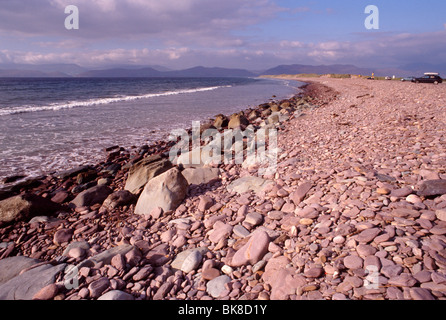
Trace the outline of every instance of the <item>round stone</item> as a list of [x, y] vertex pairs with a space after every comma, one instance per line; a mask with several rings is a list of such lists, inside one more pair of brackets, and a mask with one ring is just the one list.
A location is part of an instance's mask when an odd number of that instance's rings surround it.
[[354, 255], [351, 255], [344, 258], [344, 266], [349, 269], [357, 269], [362, 268], [363, 264], [363, 259], [359, 257]]

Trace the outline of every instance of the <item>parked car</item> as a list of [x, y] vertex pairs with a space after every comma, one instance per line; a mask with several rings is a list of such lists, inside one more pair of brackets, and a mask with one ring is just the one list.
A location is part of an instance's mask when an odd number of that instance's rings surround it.
[[402, 78], [401, 81], [404, 82], [408, 81], [411, 82], [416, 78], [414, 77], [404, 77], [406, 78]]
[[413, 79], [412, 82], [419, 83], [431, 83], [438, 84], [443, 82], [443, 80], [439, 75], [438, 73], [425, 73], [425, 75], [424, 76]]

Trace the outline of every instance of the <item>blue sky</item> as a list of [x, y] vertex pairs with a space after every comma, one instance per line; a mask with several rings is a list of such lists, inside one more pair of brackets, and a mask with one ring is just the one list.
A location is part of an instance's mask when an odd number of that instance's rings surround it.
[[[307, 64], [354, 64], [364, 67], [397, 67], [401, 65], [419, 63], [446, 64], [446, 0], [410, 0], [406, 1], [384, 0], [224, 0], [1, 0], [0, 11], [0, 63], [74, 63], [89, 67], [100, 67], [125, 64], [146, 65], [161, 65], [173, 68], [185, 68], [199, 65], [259, 69], [264, 69], [278, 65], [298, 63]], [[66, 15], [64, 10], [67, 5], [75, 5], [79, 8], [80, 30], [66, 30], [64, 26]], [[367, 30], [363, 24], [368, 15], [363, 12], [367, 5], [376, 5], [379, 9], [380, 30]]]

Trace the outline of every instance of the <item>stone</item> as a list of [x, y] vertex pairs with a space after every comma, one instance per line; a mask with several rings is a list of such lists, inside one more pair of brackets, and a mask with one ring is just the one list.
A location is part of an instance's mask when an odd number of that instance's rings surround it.
[[129, 173], [124, 189], [129, 191], [133, 194], [137, 195], [140, 194], [145, 185], [152, 179], [157, 176], [167, 171], [172, 168], [172, 164], [169, 160], [165, 159], [158, 155], [154, 155], [143, 159], [134, 164], [129, 170]]
[[206, 280], [212, 280], [220, 276], [220, 272], [218, 269], [212, 268], [208, 268], [202, 271], [202, 278]]
[[356, 236], [355, 237], [356, 241], [360, 242], [361, 243], [368, 243], [370, 242], [377, 236], [381, 233], [381, 230], [378, 228], [372, 228], [364, 230]]
[[235, 192], [240, 194], [251, 191], [257, 194], [263, 191], [268, 187], [275, 183], [271, 180], [267, 180], [257, 177], [251, 176], [247, 176], [235, 180], [228, 185], [227, 190], [230, 192]]
[[213, 226], [213, 230], [209, 233], [209, 240], [214, 243], [218, 243], [221, 239], [225, 239], [226, 238], [232, 233], [233, 229], [233, 227], [229, 224], [227, 224], [221, 221], [216, 221]]
[[245, 222], [253, 226], [255, 226], [260, 225], [263, 221], [263, 215], [260, 214], [256, 212], [250, 212], [246, 215]]
[[74, 231], [73, 229], [60, 229], [54, 234], [53, 239], [53, 243], [57, 245], [61, 245], [61, 244], [70, 242], [72, 238]]
[[90, 249], [90, 245], [88, 242], [84, 241], [75, 241], [77, 242], [73, 242], [69, 243], [62, 254], [64, 256], [69, 256], [69, 252], [73, 249], [74, 249], [78, 248], [83, 250], [84, 252], [89, 249]]
[[390, 194], [391, 197], [406, 197], [411, 194], [412, 194], [413, 190], [411, 187], [402, 187], [404, 188], [396, 189], [392, 190]]
[[225, 115], [221, 114], [217, 115], [216, 114], [214, 121], [213, 126], [218, 129], [220, 129], [228, 126], [229, 120]]
[[417, 282], [417, 280], [409, 274], [407, 273], [403, 273], [399, 275], [392, 277], [388, 280], [388, 285], [391, 285], [399, 287], [413, 287]]
[[289, 195], [289, 198], [293, 201], [296, 206], [300, 204], [304, 199], [307, 194], [311, 189], [313, 186], [311, 182], [305, 182], [301, 184], [300, 184], [296, 190]]
[[207, 247], [201, 247], [199, 248], [189, 249], [182, 252], [177, 255], [171, 263], [172, 269], [176, 270], [180, 270], [186, 273], [190, 272], [197, 269], [201, 263], [204, 254], [209, 251]]
[[132, 277], [133, 281], [140, 281], [145, 279], [152, 273], [153, 269], [154, 268], [150, 265], [147, 265], [143, 267]]
[[207, 184], [211, 182], [219, 180], [220, 178], [219, 179], [220, 172], [218, 168], [187, 168], [182, 171], [183, 175], [190, 185], [196, 185]]
[[110, 287], [110, 281], [107, 277], [103, 277], [94, 281], [89, 284], [88, 288], [90, 295], [90, 297], [95, 298], [93, 299], [98, 298], [102, 295], [104, 291]]
[[100, 296], [97, 300], [134, 300], [134, 298], [132, 295], [119, 290], [112, 290]]
[[116, 254], [116, 255], [112, 257], [111, 262], [110, 262], [112, 266], [118, 270], [124, 270], [126, 267], [126, 263], [124, 255], [120, 254]]
[[202, 212], [206, 211], [207, 210], [213, 205], [214, 201], [211, 197], [205, 195], [201, 195], [199, 198], [200, 200], [198, 206], [198, 210]]
[[64, 203], [69, 197], [69, 193], [65, 191], [60, 191], [56, 193], [51, 199], [52, 202], [60, 204]]
[[409, 290], [410, 296], [411, 296], [413, 300], [436, 300], [435, 298], [428, 289], [422, 288], [417, 288], [419, 287], [415, 288], [410, 288]]
[[82, 191], [81, 193], [77, 195], [75, 199], [71, 201], [71, 204], [78, 208], [81, 207], [92, 206], [96, 204], [102, 204], [107, 197], [113, 192], [108, 186], [102, 185], [100, 186], [95, 186], [86, 190]]
[[225, 284], [231, 282], [231, 278], [229, 276], [225, 275], [221, 275], [209, 281], [206, 285], [206, 292], [209, 294], [214, 298], [218, 298], [220, 295], [225, 289]]
[[228, 129], [235, 129], [241, 127], [248, 126], [249, 124], [249, 120], [244, 116], [237, 113], [232, 115], [231, 114], [228, 125]]
[[59, 290], [59, 287], [55, 284], [54, 283], [48, 285], [43, 288], [33, 296], [33, 300], [52, 300], [57, 294]]
[[136, 203], [137, 198], [136, 198], [134, 194], [127, 190], [122, 190], [111, 193], [107, 198], [106, 198], [102, 205], [105, 209], [111, 210], [115, 209], [115, 208]]
[[405, 208], [397, 208], [392, 211], [392, 216], [402, 218], [418, 218], [421, 214], [419, 211], [411, 209]]
[[315, 266], [305, 269], [304, 274], [305, 277], [310, 278], [317, 278], [321, 277], [324, 273], [324, 269], [322, 267], [316, 266]]
[[161, 300], [165, 298], [165, 297], [169, 292], [172, 288], [174, 284], [172, 281], [166, 281], [168, 282], [164, 282], [157, 291], [155, 295], [153, 296], [153, 300]]
[[85, 260], [81, 262], [76, 266], [79, 270], [83, 267], [94, 267], [94, 265], [99, 263], [110, 264], [113, 257], [119, 254], [124, 255], [134, 248], [132, 245], [126, 244], [122, 244], [122, 245], [106, 250]]
[[165, 211], [174, 211], [179, 206], [186, 196], [188, 189], [188, 182], [177, 168], [173, 168], [157, 176], [149, 181], [144, 188], [144, 189], [137, 202], [134, 212], [140, 215], [148, 214], [155, 208], [159, 207]]
[[268, 234], [262, 230], [256, 230], [250, 237], [247, 243], [243, 246], [236, 252], [232, 258], [231, 265], [234, 267], [238, 267], [244, 265], [249, 264], [253, 265], [262, 259], [267, 252], [270, 241]]
[[0, 286], [15, 277], [19, 275], [21, 271], [28, 268], [41, 262], [40, 260], [34, 259], [28, 257], [22, 256], [15, 256], [0, 260]]
[[5, 199], [0, 201], [0, 223], [10, 223], [15, 221], [28, 220], [33, 217], [38, 216], [53, 216], [57, 211], [62, 209], [61, 206], [45, 198], [32, 194], [24, 194]]
[[436, 210], [435, 214], [436, 214], [437, 219], [442, 220], [440, 221], [445, 221], [446, 223], [446, 209], [439, 209], [441, 210]]
[[54, 284], [57, 277], [66, 269], [66, 264], [61, 264], [54, 266], [50, 264], [46, 264], [34, 268], [23, 273], [11, 279], [0, 286], [0, 300], [30, 300], [41, 290], [45, 287], [51, 284]]
[[437, 179], [435, 180], [428, 180], [423, 182], [420, 187], [418, 192], [417, 193], [418, 196], [427, 197], [436, 196], [440, 196], [444, 194], [446, 194], [446, 180]]
[[70, 249], [67, 255], [68, 257], [76, 259], [80, 259], [80, 258], [84, 257], [85, 253], [86, 253], [84, 249], [80, 247], [77, 247]]
[[351, 255], [344, 258], [344, 262], [343, 263], [345, 267], [349, 269], [353, 269], [353, 270], [362, 268], [363, 264], [363, 259], [358, 256], [352, 255]]

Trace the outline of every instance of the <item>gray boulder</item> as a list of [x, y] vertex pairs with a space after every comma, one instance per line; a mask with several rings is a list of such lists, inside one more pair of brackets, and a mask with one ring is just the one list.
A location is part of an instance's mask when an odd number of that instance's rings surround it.
[[27, 271], [22, 274], [15, 277], [0, 286], [0, 300], [32, 300], [33, 296], [43, 288], [51, 284], [55, 283], [57, 276], [65, 271], [66, 264], [62, 264], [55, 266], [50, 264], [46, 264]]
[[146, 184], [153, 178], [163, 173], [172, 168], [172, 164], [169, 160], [161, 158], [162, 157], [158, 155], [154, 155], [143, 159], [136, 163], [130, 168], [129, 173], [124, 189], [127, 190], [136, 195], [139, 195]]
[[16, 256], [0, 260], [0, 285], [4, 284], [13, 278], [19, 275], [21, 271], [32, 266], [41, 262], [42, 261], [23, 256]]
[[174, 210], [179, 206], [186, 196], [188, 188], [188, 182], [177, 168], [173, 168], [154, 178], [148, 182], [139, 198], [135, 208], [135, 213], [141, 215], [150, 213], [153, 209], [158, 207], [162, 208], [164, 212]]

